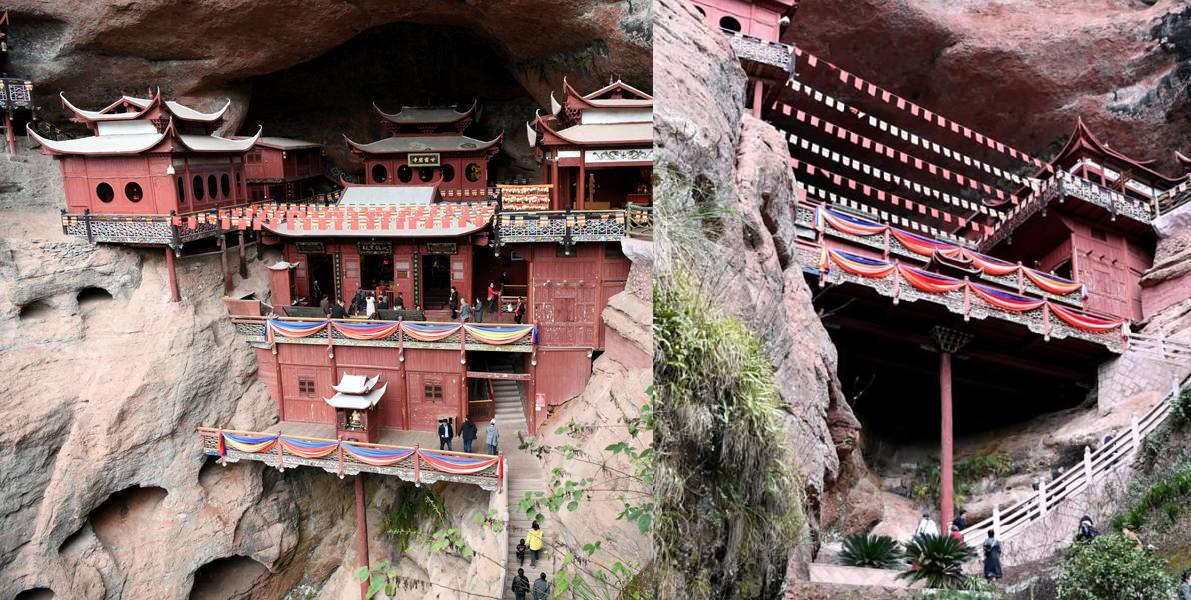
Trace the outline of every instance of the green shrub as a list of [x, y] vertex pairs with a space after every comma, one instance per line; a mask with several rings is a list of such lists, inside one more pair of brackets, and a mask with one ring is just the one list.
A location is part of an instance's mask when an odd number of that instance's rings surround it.
[[918, 536], [912, 541], [906, 544], [905, 555], [910, 564], [910, 569], [898, 576], [911, 582], [923, 581], [930, 588], [960, 589], [968, 584], [968, 576], [963, 573], [963, 565], [976, 557], [976, 550], [961, 541], [949, 536]]
[[1058, 585], [1058, 600], [1152, 600], [1170, 598], [1173, 590], [1173, 581], [1163, 571], [1161, 563], [1148, 552], [1136, 550], [1136, 542], [1121, 535], [1102, 535], [1088, 543], [1074, 546], [1063, 566]]
[[839, 557], [844, 564], [850, 566], [886, 569], [893, 568], [899, 564], [902, 557], [898, 542], [888, 536], [880, 535], [857, 534], [846, 537]]

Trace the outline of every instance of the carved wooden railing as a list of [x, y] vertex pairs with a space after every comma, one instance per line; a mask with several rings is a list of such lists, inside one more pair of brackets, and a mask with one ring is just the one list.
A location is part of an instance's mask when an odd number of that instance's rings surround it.
[[790, 74], [794, 73], [794, 46], [760, 38], [729, 29], [722, 29], [723, 32], [729, 36], [729, 42], [739, 59], [759, 64], [779, 72]]
[[71, 213], [61, 210], [61, 223], [64, 234], [86, 238], [89, 243], [112, 243], [166, 245], [177, 248], [186, 242], [219, 235], [219, 208], [180, 214], [112, 215], [94, 214], [89, 209], [79, 213]]
[[502, 487], [507, 468], [503, 454], [493, 455], [422, 449], [418, 446], [401, 446], [289, 435], [278, 432], [260, 432], [201, 427], [196, 430], [203, 440], [203, 454], [219, 457], [220, 465], [246, 460], [262, 462], [280, 470], [301, 466], [317, 467], [340, 477], [366, 472], [394, 476], [418, 485], [444, 481], [477, 485], [488, 491], [495, 491]]
[[562, 244], [583, 242], [618, 241], [628, 235], [626, 210], [587, 210], [583, 211], [547, 211], [503, 212], [495, 216], [496, 245], [530, 242], [552, 242]]
[[327, 327], [319, 332], [302, 337], [289, 337], [275, 333], [273, 337], [273, 343], [315, 345], [327, 346], [332, 351], [335, 346], [357, 346], [393, 348], [399, 351], [406, 349], [426, 349], [472, 351], [493, 351], [536, 353], [536, 330], [532, 330], [513, 342], [501, 344], [488, 343], [478, 338], [479, 334], [475, 329], [469, 334], [469, 328], [481, 328], [498, 331], [516, 332], [535, 327], [531, 324], [518, 325], [495, 323], [474, 323], [463, 325], [459, 323], [396, 321], [349, 319], [338, 320], [292, 317], [260, 317], [232, 315], [232, 322], [237, 332], [247, 343], [265, 346], [269, 344], [269, 322], [302, 324], [341, 323], [351, 326], [375, 325], [381, 327], [398, 325], [454, 327], [458, 329], [440, 339], [429, 341], [417, 339], [400, 327], [393, 328], [392, 333], [371, 339], [353, 339], [337, 328]]
[[628, 222], [628, 235], [632, 237], [652, 239], [653, 231], [653, 207], [648, 205], [630, 204], [626, 205], [627, 218]]
[[1179, 382], [1172, 382], [1172, 388], [1168, 396], [1139, 418], [1134, 412], [1129, 429], [1118, 433], [1110, 441], [1094, 451], [1085, 446], [1083, 463], [1060, 475], [1052, 481], [1039, 480], [1037, 490], [1029, 497], [1003, 510], [999, 506], [995, 506], [991, 517], [970, 526], [962, 532], [967, 543], [979, 545], [986, 537], [990, 527], [997, 538], [1003, 542], [1020, 535], [1034, 523], [1040, 521], [1065, 501], [1088, 490], [1098, 481], [1102, 481], [1113, 472], [1131, 464], [1139, 452], [1144, 439], [1160, 427], [1173, 412], [1172, 404], [1191, 379], [1190, 375]]

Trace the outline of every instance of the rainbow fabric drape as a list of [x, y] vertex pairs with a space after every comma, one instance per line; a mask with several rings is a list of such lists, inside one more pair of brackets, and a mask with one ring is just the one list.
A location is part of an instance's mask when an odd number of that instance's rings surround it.
[[933, 294], [942, 294], [967, 289], [988, 305], [1002, 310], [1021, 313], [1046, 307], [1061, 320], [1075, 328], [1092, 333], [1107, 333], [1122, 326], [1123, 319], [1097, 316], [1082, 312], [1045, 299], [1030, 298], [984, 285], [930, 272], [919, 268], [864, 257], [833, 249], [827, 249], [823, 254], [821, 267], [824, 273], [829, 272], [830, 265], [834, 265], [845, 272], [867, 278], [883, 278], [895, 273], [909, 285], [920, 291]]
[[1065, 295], [1084, 290], [1082, 284], [1077, 282], [988, 256], [954, 244], [935, 240], [909, 232], [834, 211], [824, 207], [817, 207], [815, 221], [817, 228], [828, 226], [839, 232], [860, 237], [867, 237], [888, 232], [890, 236], [911, 252], [920, 256], [931, 257], [935, 251], [950, 258], [969, 261], [987, 275], [1002, 276], [1019, 272], [1044, 291], [1058, 295]]
[[499, 327], [474, 324], [445, 324], [398, 322], [383, 322], [355, 323], [331, 320], [323, 321], [289, 321], [269, 318], [266, 329], [266, 340], [271, 345], [275, 343], [277, 336], [288, 338], [304, 338], [323, 332], [329, 326], [349, 339], [362, 340], [373, 340], [386, 338], [400, 331], [411, 339], [424, 342], [433, 342], [443, 340], [462, 330], [469, 339], [491, 345], [505, 345], [515, 343], [529, 335], [533, 344], [537, 343], [537, 326], [531, 324]]
[[497, 467], [501, 459], [497, 456], [472, 455], [425, 450], [420, 448], [380, 447], [359, 445], [344, 441], [295, 438], [279, 434], [253, 436], [221, 432], [221, 440], [225, 447], [251, 454], [267, 453], [276, 449], [278, 445], [287, 453], [304, 458], [326, 458], [341, 449], [345, 455], [368, 465], [382, 467], [395, 465], [416, 456], [423, 463], [417, 467], [450, 474], [474, 475]]

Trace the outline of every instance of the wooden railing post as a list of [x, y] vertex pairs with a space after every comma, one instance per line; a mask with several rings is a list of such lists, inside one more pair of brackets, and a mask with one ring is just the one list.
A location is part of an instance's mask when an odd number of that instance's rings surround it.
[[1092, 466], [1092, 459], [1091, 455], [1092, 453], [1090, 447], [1085, 446], [1083, 465], [1084, 467], [1084, 475], [1086, 483], [1086, 486], [1089, 490], [1094, 480], [1094, 476]]
[[1136, 412], [1132, 413], [1131, 422], [1132, 450], [1135, 455], [1140, 449], [1141, 440], [1139, 426], [1139, 421]]
[[1001, 535], [1001, 514], [999, 506], [999, 502], [994, 504], [992, 519], [992, 527], [995, 535]]
[[1044, 477], [1039, 479], [1038, 498], [1039, 502], [1040, 516], [1045, 517], [1047, 513], [1046, 496], [1046, 481]]
[[1160, 329], [1158, 332], [1157, 340], [1158, 350], [1160, 360], [1166, 361], [1165, 343], [1164, 331]]

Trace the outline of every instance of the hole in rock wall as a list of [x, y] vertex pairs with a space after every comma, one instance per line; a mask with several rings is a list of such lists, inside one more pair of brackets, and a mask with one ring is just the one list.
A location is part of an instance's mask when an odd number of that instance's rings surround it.
[[49, 316], [52, 310], [49, 304], [41, 300], [37, 300], [21, 306], [19, 316], [20, 320], [40, 320]]
[[152, 519], [158, 508], [167, 496], [167, 491], [159, 487], [131, 487], [113, 494], [89, 514], [92, 529], [103, 545], [109, 549], [117, 552], [121, 549], [130, 549], [139, 543], [140, 535]]
[[[513, 76], [512, 60], [482, 33], [459, 27], [403, 23], [392, 23], [370, 29], [319, 57], [287, 69], [250, 79], [252, 98], [243, 131], [252, 133], [260, 123], [268, 135], [300, 138], [325, 144], [328, 161], [360, 179], [364, 175], [362, 162], [348, 151], [341, 133], [362, 144], [389, 136], [371, 107], [373, 103], [386, 112], [397, 112], [401, 106], [454, 105], [461, 111], [478, 99], [479, 107], [476, 120], [464, 134], [485, 141], [505, 132], [502, 152], [490, 162], [492, 182], [532, 176], [539, 171], [525, 139], [525, 124], [540, 106]], [[561, 89], [561, 75], [558, 82], [548, 82], [556, 89]], [[386, 171], [383, 176], [390, 180], [397, 175]]]
[[113, 298], [112, 294], [105, 289], [97, 287], [86, 287], [79, 291], [76, 297], [80, 309], [111, 301]]
[[85, 524], [65, 539], [59, 547], [58, 552], [61, 555], [71, 555], [82, 548], [88, 536], [88, 532], [86, 524]]
[[264, 565], [248, 557], [236, 555], [215, 560], [200, 567], [194, 574], [194, 583], [189, 596], [190, 600], [229, 600], [249, 597], [253, 589], [269, 576], [269, 572]]
[[14, 597], [14, 600], [51, 600], [55, 598], [55, 594], [50, 588], [32, 588], [21, 592]]

